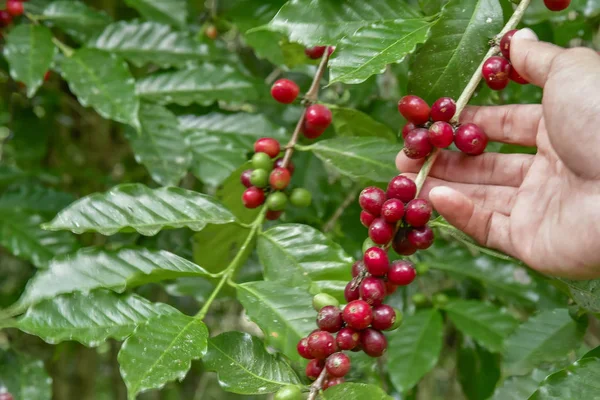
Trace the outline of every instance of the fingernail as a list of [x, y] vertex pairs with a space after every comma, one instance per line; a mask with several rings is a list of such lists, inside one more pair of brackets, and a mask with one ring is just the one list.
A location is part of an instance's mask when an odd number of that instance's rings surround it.
[[523, 28], [514, 34], [513, 39], [520, 39], [533, 41], [537, 41], [539, 40], [537, 35], [536, 35], [534, 31], [528, 28]]
[[457, 192], [449, 187], [443, 186], [437, 186], [439, 187], [432, 188], [429, 195], [431, 197], [436, 197], [440, 198], [443, 197], [448, 198], [454, 196]]

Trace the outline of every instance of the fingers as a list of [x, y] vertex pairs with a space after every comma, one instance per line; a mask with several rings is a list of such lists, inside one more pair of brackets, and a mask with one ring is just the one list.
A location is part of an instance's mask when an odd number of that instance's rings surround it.
[[557, 46], [543, 42], [539, 42], [537, 36], [532, 30], [526, 28], [520, 30], [512, 37], [510, 47], [510, 58], [512, 65], [521, 76], [537, 86], [544, 87], [552, 68], [555, 58], [566, 51], [566, 50]]

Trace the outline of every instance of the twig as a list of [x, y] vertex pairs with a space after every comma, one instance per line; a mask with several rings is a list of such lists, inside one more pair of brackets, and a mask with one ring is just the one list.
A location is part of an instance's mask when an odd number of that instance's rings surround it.
[[355, 199], [358, 194], [360, 190], [360, 186], [355, 186], [355, 188], [350, 191], [347, 196], [323, 227], [323, 232], [326, 233], [330, 232], [335, 226], [336, 223], [346, 209], [346, 208], [350, 206]]
[[315, 400], [317, 395], [322, 388], [324, 382], [327, 376], [327, 371], [324, 367], [321, 373], [317, 379], [310, 387], [310, 391], [307, 400]]

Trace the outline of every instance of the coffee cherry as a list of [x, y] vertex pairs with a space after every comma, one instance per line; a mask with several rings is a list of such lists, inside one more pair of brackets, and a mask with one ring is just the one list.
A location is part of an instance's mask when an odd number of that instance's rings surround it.
[[381, 189], [376, 187], [371, 186], [366, 188], [362, 190], [359, 196], [359, 204], [363, 210], [364, 210], [375, 216], [380, 216], [381, 208], [386, 200], [386, 196], [385, 192]]
[[446, 294], [442, 293], [436, 293], [432, 298], [432, 302], [435, 306], [440, 308], [446, 306], [450, 300], [448, 296]]
[[414, 303], [416, 307], [422, 307], [428, 305], [429, 301], [426, 295], [422, 293], [415, 293], [412, 297], [411, 299], [413, 303]]
[[305, 137], [309, 139], [315, 139], [322, 135], [326, 129], [327, 128], [318, 127], [311, 124], [305, 121], [303, 125], [302, 132]]
[[0, 10], [0, 28], [3, 27], [10, 25], [12, 18], [11, 14], [8, 11], [4, 10]]
[[291, 178], [290, 172], [284, 168], [275, 168], [271, 173], [269, 177], [269, 183], [272, 189], [277, 190], [283, 190], [289, 185]]
[[308, 347], [310, 352], [313, 357], [319, 359], [323, 359], [334, 353], [336, 350], [336, 346], [334, 337], [329, 332], [317, 330], [308, 336]]
[[505, 58], [510, 60], [510, 44], [511, 40], [514, 35], [514, 34], [519, 31], [515, 29], [509, 31], [504, 34], [500, 42], [500, 50], [502, 54]]
[[48, 81], [49, 80], [51, 75], [51, 71], [49, 70], [45, 72], [44, 77], [44, 81]]
[[307, 48], [306, 47], [304, 51], [307, 56], [312, 59], [317, 59], [321, 58], [324, 54], [327, 47], [328, 46], [315, 46], [313, 47]]
[[377, 244], [372, 241], [368, 236], [363, 242], [362, 247], [362, 251], [363, 253], [367, 251], [369, 248], [373, 247], [377, 247]]
[[484, 63], [482, 69], [482, 74], [487, 85], [493, 90], [502, 90], [508, 85], [511, 66], [510, 62], [506, 58], [498, 56], [494, 56], [487, 59]]
[[271, 171], [273, 167], [273, 161], [269, 155], [265, 153], [261, 152], [254, 154], [251, 160], [253, 168], [256, 169], [263, 169], [267, 171]]
[[351, 302], [360, 298], [359, 289], [357, 286], [355, 289], [352, 289], [353, 283], [351, 280], [346, 286], [344, 292], [344, 296], [347, 303]]
[[402, 132], [402, 137], [406, 139], [406, 135], [411, 131], [417, 128], [417, 127], [418, 126], [411, 122], [409, 122], [403, 127]]
[[429, 141], [434, 147], [441, 148], [446, 148], [450, 146], [454, 140], [454, 132], [453, 128], [449, 123], [441, 121], [437, 121], [430, 126], [428, 131], [428, 135]]
[[385, 298], [386, 294], [385, 283], [380, 279], [373, 277], [364, 278], [359, 287], [360, 298], [366, 302], [371, 305], [376, 306], [381, 304]]
[[280, 217], [283, 213], [283, 211], [278, 211], [268, 210], [266, 214], [267, 221], [268, 220], [276, 220], [280, 218]]
[[483, 153], [488, 143], [488, 137], [479, 126], [469, 123], [460, 126], [456, 131], [455, 136], [455, 143], [458, 149], [469, 155], [479, 155]]
[[313, 381], [317, 379], [323, 370], [324, 368], [324, 360], [318, 359], [312, 359], [307, 365], [305, 371], [307, 378]]
[[302, 400], [303, 397], [301, 389], [297, 386], [293, 385], [283, 386], [278, 392], [276, 392], [273, 398], [275, 400]]
[[337, 377], [333, 378], [330, 378], [326, 380], [323, 386], [323, 390], [326, 390], [334, 386], [339, 385], [343, 383], [345, 383], [345, 379], [342, 377]]
[[214, 25], [210, 25], [208, 26], [207, 26], [204, 32], [205, 34], [209, 39], [214, 40], [216, 39], [218, 35], [218, 31], [216, 27]]
[[280, 152], [280, 145], [278, 141], [272, 138], [260, 138], [255, 142], [254, 147], [254, 151], [257, 153], [262, 152], [268, 154], [271, 158], [275, 158]]
[[430, 108], [428, 104], [421, 98], [417, 96], [412, 95], [408, 95], [401, 98], [398, 104], [398, 109], [401, 114], [409, 121], [419, 125], [423, 124], [429, 120], [430, 112]]
[[432, 245], [434, 240], [434, 236], [433, 232], [429, 226], [425, 225], [425, 226], [413, 229], [408, 232], [406, 236], [408, 240], [415, 248], [423, 250], [428, 248]]
[[366, 269], [365, 264], [363, 261], [357, 261], [353, 264], [352, 269], [352, 276], [355, 277], [359, 276], [362, 272], [363, 274]]
[[387, 340], [383, 334], [379, 331], [375, 329], [369, 328], [361, 332], [360, 339], [360, 345], [363, 351], [368, 355], [372, 357], [378, 357], [382, 356], [385, 352], [387, 348]]
[[418, 128], [413, 130], [406, 136], [404, 146], [404, 152], [406, 156], [412, 159], [420, 159], [425, 157], [430, 154], [433, 149], [432, 145], [429, 141], [428, 134], [428, 130], [423, 128]]
[[[293, 175], [295, 170], [295, 166], [291, 160], [289, 160], [286, 167], [289, 171], [291, 175]], [[280, 158], [276, 160], [274, 166], [277, 168], [283, 168], [283, 158]]]
[[292, 190], [290, 196], [290, 200], [289, 198], [291, 204], [296, 207], [303, 208], [310, 206], [312, 201], [312, 197], [311, 192], [303, 188], [296, 188]]
[[337, 352], [328, 357], [325, 363], [325, 366], [329, 375], [335, 377], [342, 377], [346, 375], [349, 371], [351, 366], [351, 362], [348, 356], [341, 352]]
[[405, 176], [399, 175], [391, 180], [388, 185], [386, 194], [388, 198], [394, 198], [398, 199], [404, 203], [407, 203], [411, 200], [415, 198], [417, 189], [415, 182]]
[[393, 325], [389, 328], [386, 330], [390, 331], [394, 330], [401, 326], [401, 325], [403, 321], [403, 315], [401, 311], [397, 309], [395, 309], [395, 321]]
[[408, 229], [404, 228], [400, 228], [397, 232], [392, 243], [392, 247], [397, 254], [407, 256], [414, 254], [418, 250], [408, 241], [407, 237]]
[[395, 226], [386, 222], [383, 218], [376, 218], [371, 224], [368, 232], [369, 236], [376, 244], [380, 245], [384, 245], [391, 241], [394, 235]]
[[297, 351], [300, 356], [306, 359], [313, 359], [313, 357], [310, 352], [308, 345], [308, 338], [303, 338], [298, 342], [297, 347]]
[[368, 228], [376, 217], [372, 214], [368, 212], [363, 210], [360, 214], [360, 220], [363, 226], [367, 228]]
[[358, 345], [359, 341], [360, 334], [353, 329], [348, 327], [344, 327], [337, 333], [336, 340], [337, 347], [341, 350], [353, 350]]
[[404, 215], [405, 222], [413, 227], [418, 227], [426, 225], [431, 217], [432, 213], [432, 207], [430, 202], [424, 199], [414, 199], [409, 202], [406, 207], [405, 217]]
[[242, 196], [242, 201], [245, 207], [251, 209], [256, 208], [263, 204], [265, 199], [265, 195], [262, 189], [252, 186], [245, 190]]
[[371, 324], [372, 320], [372, 311], [370, 305], [366, 302], [362, 300], [354, 300], [347, 304], [343, 311], [343, 319], [349, 327], [357, 330], [361, 330], [367, 328]]
[[388, 305], [380, 305], [373, 308], [373, 318], [371, 326], [375, 329], [380, 330], [387, 330], [391, 328], [394, 324], [396, 319], [396, 310]]
[[343, 326], [342, 313], [338, 307], [334, 306], [325, 306], [318, 312], [317, 319], [317, 325], [321, 330], [329, 332], [334, 333], [340, 330]]
[[326, 293], [319, 293], [313, 297], [312, 302], [313, 308], [318, 312], [323, 308], [329, 306], [339, 307], [339, 301], [332, 296]]
[[276, 211], [281, 211], [286, 208], [287, 202], [287, 197], [284, 193], [280, 192], [273, 192], [267, 197], [266, 205], [269, 210]]
[[294, 82], [290, 80], [286, 79], [278, 79], [273, 85], [271, 89], [271, 95], [277, 102], [285, 104], [290, 104], [294, 102], [297, 97], [299, 93], [299, 89], [298, 85]]
[[401, 220], [404, 215], [404, 203], [397, 199], [388, 199], [383, 205], [381, 209], [381, 215], [386, 221], [386, 222], [394, 224]]
[[251, 172], [250, 178], [250, 182], [252, 186], [255, 186], [259, 188], [265, 188], [268, 184], [269, 178], [269, 174], [266, 170], [262, 169], [256, 169]]
[[398, 286], [388, 281], [385, 282], [386, 288], [386, 292], [388, 295], [392, 294], [397, 291]]
[[519, 84], [528, 84], [529, 82], [521, 76], [519, 74], [514, 67], [512, 67], [509, 75], [510, 79], [511, 80]]
[[571, 0], [544, 0], [544, 3], [549, 10], [554, 11], [561, 11], [569, 7]]
[[396, 285], [403, 286], [408, 285], [413, 282], [416, 277], [416, 271], [413, 263], [403, 260], [395, 260], [390, 266], [387, 278], [388, 278], [388, 281]]
[[431, 111], [431, 117], [433, 121], [438, 121], [449, 122], [455, 114], [456, 110], [456, 103], [452, 98], [448, 97], [442, 97], [435, 102], [432, 106]]
[[251, 187], [252, 185], [250, 181], [250, 178], [253, 171], [252, 169], [248, 169], [248, 170], [243, 171], [241, 175], [240, 176], [240, 180], [243, 185], [247, 188]]
[[332, 114], [330, 110], [324, 105], [320, 104], [316, 104], [309, 106], [306, 110], [305, 119], [307, 125], [314, 127], [325, 129], [331, 124], [332, 118]]
[[389, 267], [389, 259], [386, 251], [378, 247], [370, 247], [364, 254], [363, 261], [366, 268], [369, 273], [374, 276], [382, 276], [386, 275]]
[[8, 0], [6, 4], [6, 10], [13, 16], [19, 16], [23, 14], [24, 10], [24, 8], [22, 2], [15, 0]]

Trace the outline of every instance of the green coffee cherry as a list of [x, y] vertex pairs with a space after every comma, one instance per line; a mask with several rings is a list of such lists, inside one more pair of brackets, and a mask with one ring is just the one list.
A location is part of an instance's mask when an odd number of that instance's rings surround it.
[[379, 245], [375, 244], [368, 236], [363, 243], [362, 248], [363, 255], [369, 248], [373, 247], [377, 247]]
[[328, 306], [332, 306], [339, 307], [339, 302], [337, 299], [330, 295], [325, 293], [319, 293], [313, 297], [312, 303], [313, 307], [317, 312], [321, 310], [323, 307]]
[[274, 396], [274, 400], [302, 400], [302, 393], [299, 387], [293, 385], [289, 385], [280, 389]]
[[428, 304], [428, 299], [425, 294], [421, 293], [417, 293], [412, 296], [412, 302], [414, 303], [416, 307], [419, 307], [424, 306]]
[[291, 191], [290, 198], [290, 202], [293, 206], [302, 208], [310, 206], [312, 200], [312, 196], [310, 192], [303, 188], [297, 188]]
[[274, 192], [269, 195], [266, 201], [267, 209], [274, 211], [280, 211], [284, 210], [287, 204], [287, 197], [284, 193], [280, 192]]
[[396, 309], [393, 310], [395, 310], [396, 318], [394, 324], [386, 331], [391, 331], [396, 329], [402, 324], [403, 320], [403, 314], [400, 310]]
[[438, 293], [433, 296], [432, 301], [435, 306], [439, 307], [443, 307], [448, 304], [449, 300], [448, 296], [446, 294], [442, 293]]
[[417, 271], [417, 275], [423, 275], [429, 271], [429, 265], [424, 263], [417, 263], [415, 267], [416, 271]]
[[258, 187], [259, 188], [264, 188], [268, 185], [269, 179], [269, 174], [266, 170], [262, 169], [256, 169], [254, 170], [253, 170], [250, 176], [250, 183], [254, 186]]
[[254, 169], [261, 169], [265, 170], [268, 172], [272, 171], [273, 165], [273, 161], [268, 154], [260, 152], [254, 154], [251, 161]]

